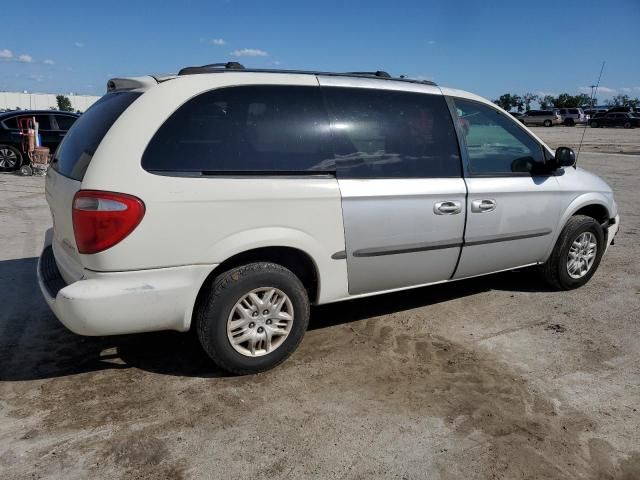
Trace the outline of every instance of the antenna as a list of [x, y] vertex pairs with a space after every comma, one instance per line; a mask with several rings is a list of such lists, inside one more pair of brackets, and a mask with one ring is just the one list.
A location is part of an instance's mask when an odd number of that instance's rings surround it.
[[[605, 65], [605, 61], [603, 61], [599, 75], [596, 85], [591, 85], [592, 95], [591, 93], [590, 105], [592, 109], [593, 107], [594, 99], [600, 84], [601, 79]], [[577, 165], [577, 161], [578, 161], [581, 149], [588, 125], [585, 125], [582, 135], [581, 139], [576, 156], [576, 162], [573, 166]]]

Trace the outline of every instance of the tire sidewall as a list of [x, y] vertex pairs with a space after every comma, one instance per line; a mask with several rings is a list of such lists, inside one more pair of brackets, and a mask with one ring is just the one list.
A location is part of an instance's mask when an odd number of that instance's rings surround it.
[[[587, 283], [595, 273], [598, 267], [605, 249], [605, 236], [603, 230], [597, 222], [591, 218], [583, 220], [580, 224], [564, 232], [564, 236], [562, 245], [558, 253], [558, 273], [561, 284], [567, 288], [577, 288]], [[578, 236], [586, 232], [590, 232], [595, 235], [597, 242], [597, 248], [596, 257], [589, 271], [582, 277], [578, 279], [572, 278], [567, 271], [567, 259], [571, 246]]]
[[[221, 280], [224, 285], [222, 289], [218, 281], [214, 282], [214, 292], [199, 320], [198, 333], [204, 349], [220, 366], [234, 373], [244, 374], [260, 372], [274, 367], [290, 356], [300, 343], [307, 329], [309, 317], [309, 304], [306, 291], [301, 283], [293, 273], [277, 265], [263, 263], [249, 265], [226, 272]], [[282, 345], [269, 354], [258, 357], [248, 357], [236, 351], [232, 346], [227, 335], [227, 321], [232, 309], [240, 298], [256, 288], [271, 287], [280, 289], [288, 296], [292, 303], [294, 314], [292, 329]]]

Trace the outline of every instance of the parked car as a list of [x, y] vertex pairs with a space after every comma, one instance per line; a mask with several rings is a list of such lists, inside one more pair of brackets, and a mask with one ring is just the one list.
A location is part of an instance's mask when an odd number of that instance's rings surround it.
[[80, 115], [74, 113], [48, 110], [17, 110], [0, 114], [0, 171], [9, 171], [19, 169], [23, 163], [29, 163], [28, 159], [22, 150], [22, 136], [18, 128], [18, 120], [23, 117], [34, 117], [39, 124], [39, 130], [42, 141], [42, 145], [49, 148], [53, 153], [69, 129]]
[[518, 119], [526, 125], [542, 125], [546, 127], [550, 127], [554, 125], [558, 125], [562, 123], [562, 118], [557, 110], [529, 110], [524, 113], [524, 115]]
[[588, 123], [589, 116], [585, 114], [581, 108], [559, 108], [558, 112], [561, 118], [562, 124], [566, 126], [574, 126], [578, 124], [584, 124]]
[[592, 108], [587, 109], [583, 109], [584, 113], [590, 117], [591, 118], [595, 115], [599, 113], [605, 113], [609, 110], [606, 108]]
[[266, 370], [285, 360], [300, 343], [308, 325], [310, 305], [324, 304], [536, 265], [553, 289], [570, 289], [582, 286], [592, 277], [619, 227], [619, 217], [611, 188], [602, 179], [575, 166], [575, 153], [565, 146], [553, 151], [519, 121], [477, 95], [423, 81], [391, 78], [382, 72], [350, 74], [243, 69], [236, 64], [187, 68], [172, 76], [111, 79], [107, 93], [76, 122], [57, 151], [46, 179], [46, 196], [53, 219], [38, 266], [39, 283], [46, 302], [65, 326], [81, 335], [113, 335], [159, 330], [196, 331], [204, 350], [221, 368], [240, 375]]
[[590, 126], [595, 128], [602, 127], [614, 127], [619, 126], [625, 128], [635, 128], [640, 126], [640, 114], [609, 112], [600, 117], [596, 116], [590, 122]]
[[520, 112], [509, 111], [508, 113], [514, 117], [518, 119], [522, 117], [524, 114]]

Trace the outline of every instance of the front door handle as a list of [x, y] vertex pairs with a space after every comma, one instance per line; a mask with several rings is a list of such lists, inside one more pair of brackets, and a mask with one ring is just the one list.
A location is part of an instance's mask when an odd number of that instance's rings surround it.
[[480, 200], [473, 200], [471, 203], [471, 211], [475, 213], [481, 213], [490, 212], [496, 209], [496, 201], [492, 199], [482, 199]]
[[443, 201], [435, 203], [434, 208], [434, 213], [437, 215], [452, 215], [460, 213], [462, 210], [462, 203], [459, 201]]

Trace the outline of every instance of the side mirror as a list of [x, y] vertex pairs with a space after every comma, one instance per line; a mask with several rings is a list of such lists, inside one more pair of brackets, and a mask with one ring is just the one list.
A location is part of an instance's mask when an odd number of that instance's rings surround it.
[[555, 164], [557, 168], [564, 167], [569, 167], [574, 166], [576, 162], [576, 158], [575, 153], [572, 148], [564, 147], [558, 147], [555, 152]]

